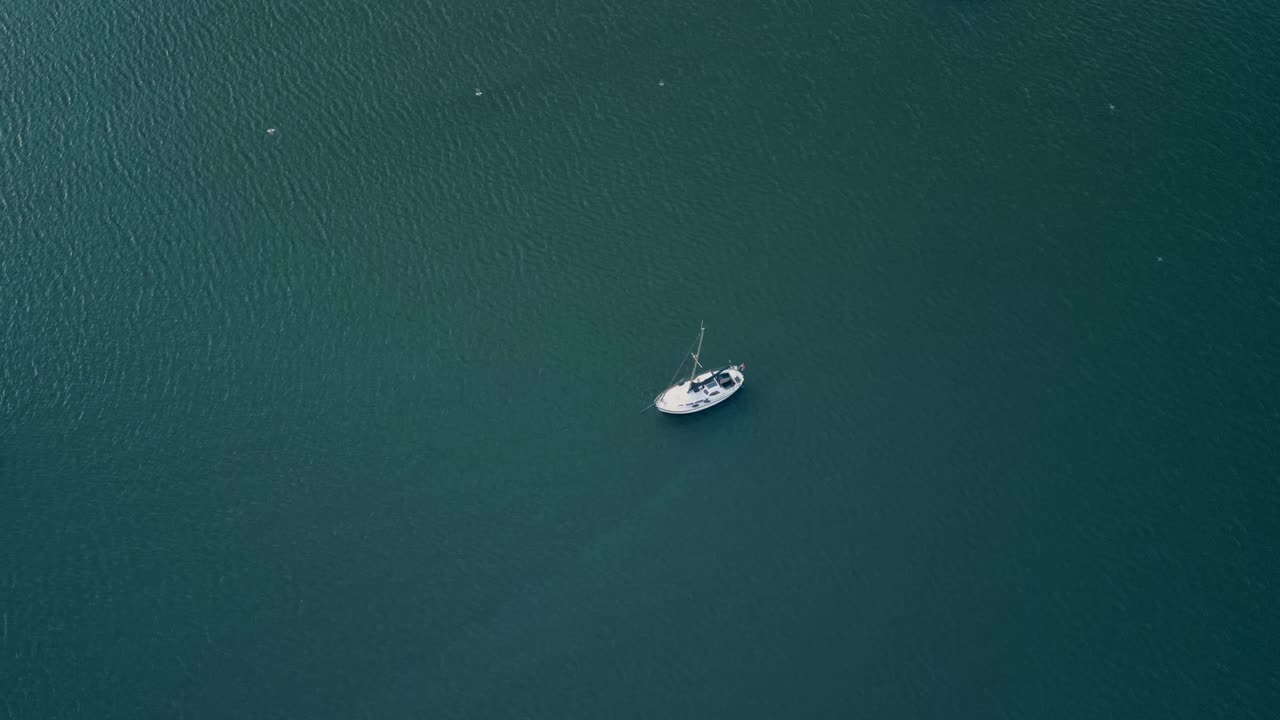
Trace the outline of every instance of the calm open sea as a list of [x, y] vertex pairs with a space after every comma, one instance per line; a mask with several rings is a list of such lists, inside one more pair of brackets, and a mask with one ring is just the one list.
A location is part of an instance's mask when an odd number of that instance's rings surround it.
[[[980, 0], [708, 2], [236, 0], [9, 0], [0, 18], [0, 718], [519, 718], [1232, 719], [1275, 717], [1280, 704], [1280, 565], [1280, 6], [1271, 0]], [[744, 391], [716, 410], [682, 419], [641, 411], [675, 369], [704, 320], [707, 363], [748, 362]]]

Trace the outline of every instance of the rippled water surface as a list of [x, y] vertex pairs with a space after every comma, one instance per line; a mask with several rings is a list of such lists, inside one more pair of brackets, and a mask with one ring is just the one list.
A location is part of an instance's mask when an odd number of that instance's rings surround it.
[[[0, 701], [8, 718], [812, 718], [1263, 718], [1280, 706], [1275, 602], [1280, 412], [1280, 139], [1280, 12], [1268, 1], [1015, 3], [973, 0], [735, 3], [153, 1], [15, 2], [0, 9]], [[673, 370], [704, 320], [707, 363], [749, 362], [748, 385], [728, 404], [686, 419], [641, 412]]]

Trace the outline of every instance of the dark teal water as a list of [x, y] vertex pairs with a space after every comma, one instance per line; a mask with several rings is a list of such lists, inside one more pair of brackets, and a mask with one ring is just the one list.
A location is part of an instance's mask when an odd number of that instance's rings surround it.
[[[5, 718], [1266, 718], [1280, 707], [1278, 588], [1280, 381], [1280, 10], [1265, 0], [690, 3], [165, 2], [17, 3], [0, 8], [0, 696]], [[703, 319], [708, 363], [748, 361], [749, 383], [729, 404], [689, 419], [639, 412], [669, 377]]]

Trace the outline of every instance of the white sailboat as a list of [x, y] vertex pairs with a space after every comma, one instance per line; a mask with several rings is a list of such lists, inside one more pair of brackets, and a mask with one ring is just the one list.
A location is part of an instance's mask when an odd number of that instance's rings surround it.
[[697, 351], [693, 353], [693, 370], [688, 380], [669, 387], [656, 397], [654, 404], [660, 412], [671, 414], [688, 414], [704, 410], [722, 402], [740, 390], [744, 381], [745, 364], [722, 367], [700, 373], [701, 364], [699, 360], [706, 326], [700, 324], [700, 332], [697, 344]]

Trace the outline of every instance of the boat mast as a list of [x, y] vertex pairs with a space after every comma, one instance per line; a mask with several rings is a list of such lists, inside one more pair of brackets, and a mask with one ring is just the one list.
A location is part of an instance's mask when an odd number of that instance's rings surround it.
[[700, 320], [700, 333], [698, 341], [697, 350], [693, 355], [693, 368], [690, 380], [692, 383], [698, 372], [698, 368], [700, 367], [699, 359], [703, 337], [705, 330], [704, 324]]

